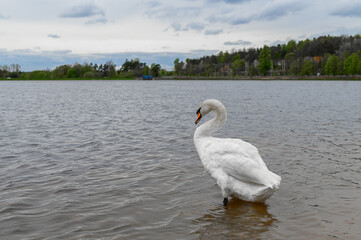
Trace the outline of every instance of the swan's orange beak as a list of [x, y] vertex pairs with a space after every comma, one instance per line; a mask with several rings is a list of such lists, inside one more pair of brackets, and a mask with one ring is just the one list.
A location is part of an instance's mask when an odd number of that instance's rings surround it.
[[195, 123], [196, 124], [201, 120], [202, 116], [200, 112], [200, 107], [197, 112], [198, 115], [196, 120]]
[[198, 115], [198, 116], [195, 122], [196, 125], [200, 120], [201, 120], [202, 116], [199, 112]]

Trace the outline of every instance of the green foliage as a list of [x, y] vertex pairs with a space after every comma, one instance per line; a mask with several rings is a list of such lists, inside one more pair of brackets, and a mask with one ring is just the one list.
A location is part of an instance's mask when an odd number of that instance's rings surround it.
[[145, 76], [150, 75], [150, 70], [149, 66], [145, 66], [143, 70], [143, 75]]
[[301, 72], [301, 68], [299, 59], [296, 59], [291, 63], [289, 71], [290, 75], [294, 75], [295, 76], [300, 74]]
[[[183, 62], [178, 62], [180, 61], [178, 57], [174, 62], [174, 66], [175, 72], [177, 75], [180, 75], [184, 66], [184, 62], [182, 61]], [[187, 60], [188, 62], [188, 59]]]
[[76, 71], [78, 70], [72, 67], [68, 69], [67, 74], [67, 78], [78, 78], [79, 76], [78, 72]]
[[264, 45], [263, 49], [262, 49], [258, 58], [259, 62], [258, 68], [263, 75], [267, 75], [267, 73], [271, 68], [271, 53], [270, 48], [266, 45]]
[[84, 73], [83, 77], [89, 79], [94, 79], [95, 78], [95, 74], [93, 72], [89, 71], [89, 72]]
[[328, 75], [338, 75], [339, 73], [339, 67], [338, 69], [339, 63], [340, 61], [338, 56], [336, 55], [330, 55], [332, 56], [328, 57], [325, 67], [325, 73]]
[[34, 71], [29, 73], [25, 75], [24, 74], [25, 79], [36, 80], [50, 80], [51, 78], [51, 72], [48, 70], [36, 70], [38, 71]]
[[151, 66], [150, 71], [151, 69], [152, 76], [157, 77], [159, 76], [159, 72], [161, 68], [160, 64], [156, 64], [154, 62]]
[[229, 53], [226, 51], [224, 54], [221, 50], [221, 52], [219, 52], [217, 58], [218, 62], [222, 63], [223, 64], [227, 62], [225, 61], [227, 61], [229, 57]]
[[125, 62], [122, 66], [121, 69], [121, 71], [126, 72], [132, 72], [134, 76], [139, 77], [141, 77], [143, 73], [143, 69], [145, 68], [146, 64], [147, 63], [141, 63], [139, 59], [137, 58], [135, 59], [133, 59], [130, 61], [129, 62], [127, 58]]
[[51, 78], [54, 79], [61, 79], [66, 78], [67, 74], [67, 71], [72, 67], [69, 65], [62, 65], [57, 67], [52, 71], [51, 76]]
[[288, 54], [289, 53], [294, 52], [296, 49], [297, 45], [296, 41], [292, 40], [290, 40], [287, 44], [286, 49]]
[[241, 59], [240, 59], [239, 55], [235, 55], [239, 57], [235, 57], [231, 60], [233, 60], [232, 65], [233, 76], [234, 75], [236, 75], [238, 71], [241, 71], [245, 66], [245, 61]]
[[351, 75], [360, 74], [359, 68], [360, 56], [356, 53], [354, 53], [351, 55], [345, 60], [344, 69], [345, 74]]
[[302, 76], [309, 75], [313, 75], [314, 71], [314, 66], [313, 61], [309, 60], [305, 60], [301, 70], [301, 74]]

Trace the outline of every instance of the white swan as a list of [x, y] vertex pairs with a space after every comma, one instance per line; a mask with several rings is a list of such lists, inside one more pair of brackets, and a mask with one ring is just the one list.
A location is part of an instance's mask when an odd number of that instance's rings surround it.
[[197, 112], [198, 116], [195, 122], [197, 124], [201, 118], [210, 112], [215, 110], [215, 117], [198, 127], [194, 134], [194, 143], [200, 158], [205, 169], [216, 181], [222, 192], [224, 199], [222, 204], [227, 205], [229, 195], [243, 200], [253, 202], [263, 202], [272, 195], [275, 190], [279, 188], [281, 177], [268, 170], [267, 167], [259, 154], [258, 149], [249, 143], [238, 139], [229, 138], [225, 139], [212, 137], [211, 134], [222, 127], [226, 121], [227, 117], [226, 109], [222, 103], [217, 100], [209, 99], [201, 103]]

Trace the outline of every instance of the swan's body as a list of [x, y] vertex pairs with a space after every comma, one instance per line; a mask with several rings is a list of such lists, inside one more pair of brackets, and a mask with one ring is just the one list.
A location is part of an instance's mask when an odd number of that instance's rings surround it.
[[266, 165], [259, 154], [257, 148], [250, 144], [239, 139], [233, 139], [229, 138], [225, 139], [212, 137], [211, 134], [223, 126], [226, 121], [227, 115], [226, 110], [222, 103], [216, 100], [210, 99], [201, 103], [198, 112], [198, 117], [195, 123], [198, 123], [201, 117], [212, 111], [216, 113], [215, 117], [197, 128], [194, 134], [194, 143], [203, 165], [207, 172], [214, 178], [221, 189], [224, 199], [224, 203], [226, 206], [229, 195], [246, 201], [257, 202], [263, 202], [272, 195], [275, 190], [279, 188], [281, 177], [269, 171]]

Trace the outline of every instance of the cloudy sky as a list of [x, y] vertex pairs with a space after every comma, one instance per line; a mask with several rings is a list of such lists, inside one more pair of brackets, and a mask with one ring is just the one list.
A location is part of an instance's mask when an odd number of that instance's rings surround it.
[[159, 63], [165, 68], [171, 68], [174, 59], [178, 57], [182, 60], [216, 53], [220, 51], [270, 45], [287, 42], [291, 39], [298, 40], [326, 35], [353, 35], [361, 32], [361, 0], [218, 0], [69, 0], [0, 0], [0, 65], [19, 63], [24, 71], [51, 68], [63, 64], [91, 62], [99, 64], [111, 60], [120, 67], [126, 58], [132, 59], [137, 57], [148, 64]]

